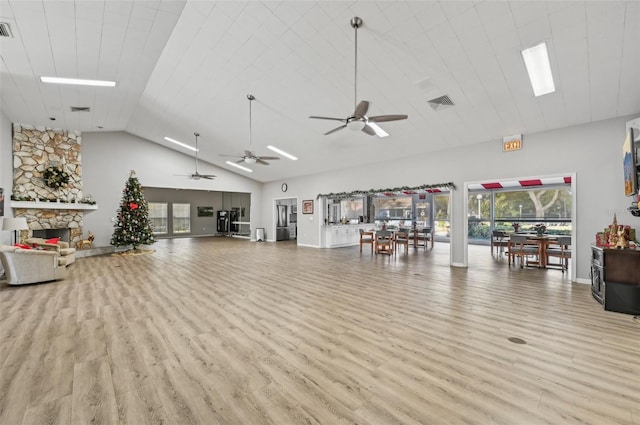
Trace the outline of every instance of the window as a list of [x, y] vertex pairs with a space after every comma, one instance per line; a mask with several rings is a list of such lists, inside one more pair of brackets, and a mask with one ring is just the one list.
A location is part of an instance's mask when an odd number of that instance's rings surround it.
[[512, 231], [517, 227], [519, 231], [529, 231], [538, 223], [543, 223], [547, 228], [547, 233], [566, 235], [571, 234], [571, 214], [572, 198], [569, 186], [545, 186], [531, 189], [520, 189], [485, 191], [470, 191], [468, 201], [468, 216], [469, 240], [481, 241], [488, 240], [492, 229]]
[[374, 199], [375, 215], [376, 220], [412, 220], [412, 197], [379, 197]]
[[168, 204], [164, 203], [148, 202], [149, 216], [149, 220], [153, 230], [153, 234], [164, 234], [168, 233]]
[[435, 217], [434, 224], [434, 231], [436, 236], [447, 237], [447, 239], [450, 235], [449, 231], [450, 227], [450, 214], [449, 201], [450, 197], [449, 194], [439, 194], [433, 196], [434, 212]]
[[340, 208], [343, 216], [347, 219], [356, 219], [364, 215], [364, 198], [349, 198], [340, 200]]
[[190, 204], [186, 203], [175, 203], [172, 205], [173, 233], [191, 233], [190, 222]]

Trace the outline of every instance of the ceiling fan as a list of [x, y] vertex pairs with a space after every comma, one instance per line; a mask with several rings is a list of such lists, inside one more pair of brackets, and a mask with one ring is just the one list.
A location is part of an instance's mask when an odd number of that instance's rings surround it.
[[227, 155], [223, 154], [219, 156], [228, 157], [241, 157], [236, 163], [256, 164], [267, 165], [271, 165], [266, 160], [278, 160], [281, 158], [274, 156], [259, 156], [254, 153], [252, 149], [252, 102], [256, 98], [250, 94], [246, 96], [249, 101], [249, 116], [250, 122], [249, 129], [250, 137], [249, 139], [250, 143], [249, 150], [244, 150], [244, 155]]
[[195, 138], [195, 172], [191, 174], [185, 175], [189, 178], [194, 180], [205, 179], [212, 180], [217, 176], [210, 174], [200, 174], [198, 171], [198, 137], [201, 135], [197, 132], [194, 132]]
[[390, 135], [375, 123], [382, 122], [393, 121], [407, 119], [408, 115], [390, 115], [366, 116], [371, 102], [365, 101], [357, 102], [357, 31], [363, 24], [362, 18], [357, 17], [353, 17], [350, 22], [355, 31], [355, 62], [354, 85], [354, 102], [355, 108], [353, 114], [345, 118], [339, 118], [319, 116], [311, 116], [308, 118], [317, 119], [321, 119], [339, 121], [345, 123], [323, 134], [328, 135], [348, 127], [354, 131], [361, 130], [367, 134], [382, 137]]

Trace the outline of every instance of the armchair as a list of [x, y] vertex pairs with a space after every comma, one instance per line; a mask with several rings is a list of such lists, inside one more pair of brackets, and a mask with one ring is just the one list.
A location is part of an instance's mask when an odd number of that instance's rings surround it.
[[18, 285], [62, 279], [66, 276], [66, 268], [63, 266], [59, 266], [57, 253], [53, 251], [25, 249], [6, 245], [0, 245], [0, 260], [5, 271], [8, 284], [13, 285]]
[[42, 238], [28, 238], [25, 242], [30, 245], [43, 250], [52, 251], [56, 252], [58, 255], [58, 265], [63, 266], [72, 264], [75, 260], [75, 255], [76, 249], [69, 247], [68, 243], [64, 241], [59, 241], [56, 243], [50, 243], [46, 240]]

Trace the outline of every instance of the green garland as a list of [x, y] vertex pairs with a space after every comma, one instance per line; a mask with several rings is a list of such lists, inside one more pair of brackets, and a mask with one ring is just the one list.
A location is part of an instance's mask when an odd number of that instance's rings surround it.
[[336, 199], [350, 198], [356, 196], [364, 196], [389, 192], [400, 192], [421, 190], [434, 189], [444, 189], [455, 190], [456, 188], [455, 184], [451, 182], [447, 183], [430, 184], [408, 187], [410, 186], [405, 186], [393, 188], [380, 189], [358, 190], [347, 192], [343, 192], [323, 194], [318, 194], [317, 199], [324, 197]]
[[60, 167], [50, 166], [43, 172], [43, 178], [47, 186], [54, 189], [58, 189], [65, 186], [69, 183], [70, 179], [70, 175]]

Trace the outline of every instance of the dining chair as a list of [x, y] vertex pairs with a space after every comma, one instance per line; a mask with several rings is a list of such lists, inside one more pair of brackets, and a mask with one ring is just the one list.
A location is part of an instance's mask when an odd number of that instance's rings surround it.
[[493, 230], [492, 233], [490, 245], [491, 251], [491, 255], [494, 256], [494, 246], [495, 248], [497, 256], [501, 257], [504, 250], [504, 248], [508, 246], [508, 237], [506, 232], [501, 230]]
[[369, 244], [371, 247], [371, 252], [373, 255], [374, 237], [374, 232], [372, 231], [366, 231], [363, 229], [359, 229], [360, 237], [359, 242], [360, 248], [360, 252], [362, 252], [363, 243], [364, 244]]
[[525, 261], [528, 261], [528, 257], [534, 256], [539, 257], [539, 248], [538, 243], [529, 239], [527, 235], [515, 234], [511, 234], [507, 246], [508, 263], [510, 267], [513, 259], [513, 264], [515, 265], [517, 256], [520, 260], [520, 267], [523, 268]]
[[404, 246], [404, 254], [408, 256], [409, 240], [409, 229], [401, 229], [395, 233], [394, 238], [394, 252], [396, 255], [400, 245]]
[[375, 254], [386, 254], [391, 255], [393, 252], [393, 232], [386, 230], [381, 230], [376, 232], [375, 237]]
[[429, 244], [432, 250], [434, 243], [432, 229], [430, 228], [424, 228], [419, 230], [416, 236], [416, 247], [422, 247], [426, 250]]
[[568, 260], [571, 259], [572, 254], [571, 249], [572, 239], [571, 241], [571, 236], [558, 236], [557, 241], [547, 247], [546, 252], [547, 258], [552, 257], [558, 258], [560, 263], [550, 263], [548, 259], [547, 260], [547, 266], [559, 266], [564, 274], [564, 270], [568, 270]]

